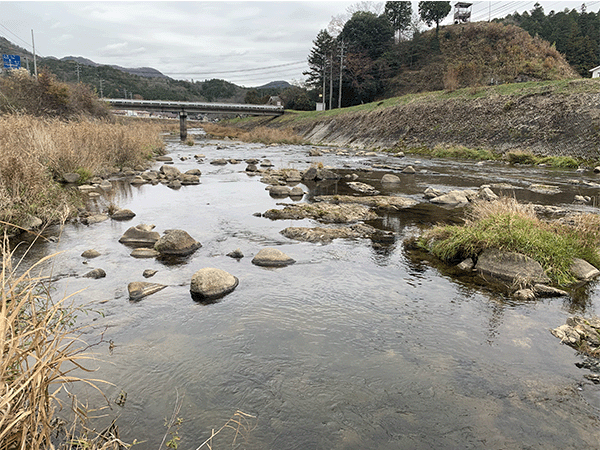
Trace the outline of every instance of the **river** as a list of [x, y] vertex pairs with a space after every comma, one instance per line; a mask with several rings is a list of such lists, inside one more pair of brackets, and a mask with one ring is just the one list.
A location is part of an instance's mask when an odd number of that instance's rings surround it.
[[[425, 188], [477, 188], [483, 184], [510, 183], [515, 189], [493, 190], [522, 200], [554, 205], [571, 204], [575, 194], [595, 196], [599, 189], [573, 184], [572, 179], [600, 181], [600, 174], [536, 167], [513, 167], [495, 162], [476, 163], [411, 157], [336, 155], [336, 151], [308, 158], [309, 147], [208, 141], [198, 136], [193, 147], [169, 139], [168, 150], [179, 170], [202, 169], [201, 184], [174, 190], [162, 185], [129, 186], [115, 180], [113, 194], [90, 201], [90, 208], [102, 210], [110, 201], [137, 214], [130, 222], [107, 221], [91, 225], [72, 224], [46, 232], [57, 237], [58, 242], [37, 243], [27, 256], [31, 260], [59, 251], [47, 267], [56, 279], [52, 292], [56, 298], [75, 293], [72, 300], [90, 311], [77, 319], [80, 325], [89, 325], [81, 338], [89, 343], [104, 340], [91, 349], [97, 357], [85, 365], [97, 371], [87, 376], [112, 382], [101, 387], [112, 404], [98, 427], [116, 417], [122, 440], [143, 442], [133, 448], [157, 449], [165, 433], [165, 418], [172, 414], [177, 398], [182, 399], [179, 449], [195, 449], [239, 410], [251, 415], [234, 448], [261, 450], [352, 449], [600, 449], [600, 390], [583, 376], [588, 372], [574, 365], [583, 359], [549, 332], [574, 314], [596, 315], [600, 298], [595, 283], [569, 297], [519, 302], [482, 286], [469, 277], [459, 278], [405, 250], [401, 241], [438, 222], [458, 220], [463, 212], [431, 205], [422, 199]], [[388, 193], [396, 193], [420, 200], [415, 208], [383, 216], [372, 225], [397, 233], [394, 242], [378, 243], [367, 239], [341, 240], [320, 244], [292, 241], [278, 233], [288, 226], [316, 226], [313, 221], [272, 221], [254, 214], [292, 201], [271, 198], [259, 178], [245, 173], [246, 163], [217, 166], [208, 163], [214, 158], [269, 159], [277, 168], [307, 169], [312, 161], [331, 166], [343, 174], [357, 172], [360, 180]], [[127, 228], [141, 223], [155, 224], [158, 232], [173, 228], [184, 229], [203, 246], [187, 259], [169, 263], [129, 257], [131, 250], [117, 241]], [[237, 289], [214, 304], [193, 302], [188, 287], [194, 272], [205, 267], [220, 268], [240, 278]], [[296, 260], [295, 265], [274, 269], [253, 266], [251, 258], [263, 247], [276, 247]], [[149, 281], [169, 285], [166, 289], [135, 302], [128, 300], [127, 286], [130, 281]], [[380, 186], [383, 173], [399, 173], [373, 165], [415, 166], [417, 174], [401, 175], [402, 183], [394, 188]], [[309, 201], [314, 194], [350, 193], [343, 181], [315, 186], [299, 185], [310, 192], [302, 201]], [[102, 397], [81, 384], [71, 388], [97, 408], [103, 404]], [[214, 449], [230, 448], [234, 433], [226, 428], [214, 442]], [[537, 193], [527, 188], [532, 182], [557, 186], [562, 193]], [[80, 277], [93, 268], [105, 269], [107, 278], [96, 280]], [[102, 256], [86, 261], [80, 253], [94, 247]], [[239, 247], [246, 257], [236, 260], [225, 255]], [[141, 277], [145, 268], [159, 271], [148, 280]], [[201, 164], [194, 157], [198, 152], [207, 156]], [[123, 407], [113, 402], [127, 394]], [[581, 206], [583, 210], [597, 211], [593, 206]]]

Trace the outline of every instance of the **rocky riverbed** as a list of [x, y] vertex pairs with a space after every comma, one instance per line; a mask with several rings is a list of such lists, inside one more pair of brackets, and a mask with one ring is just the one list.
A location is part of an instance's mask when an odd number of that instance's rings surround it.
[[[113, 344], [98, 363], [99, 375], [115, 384], [105, 392], [112, 399], [127, 391], [127, 403], [119, 408], [122, 437], [161, 442], [163, 418], [171, 413], [176, 391], [185, 394], [186, 420], [179, 433], [191, 447], [238, 409], [260, 417], [257, 428], [247, 435], [247, 448], [407, 448], [456, 447], [517, 448], [541, 446], [548, 448], [594, 448], [598, 418], [588, 411], [600, 402], [596, 384], [584, 377], [583, 358], [549, 333], [576, 313], [584, 318], [596, 315], [599, 298], [593, 281], [554, 297], [518, 298], [485, 284], [476, 272], [439, 265], [405, 246], [404, 242], [436, 223], [461, 223], [468, 202], [505, 195], [536, 204], [545, 218], [568, 218], [571, 212], [595, 212], [598, 176], [593, 170], [561, 171], [537, 167], [511, 167], [503, 164], [403, 158], [357, 150], [303, 146], [271, 146], [204, 140], [198, 135], [195, 147], [170, 142], [168, 160], [125, 170], [89, 184], [87, 210], [62, 230], [46, 230], [47, 240], [34, 247], [31, 258], [64, 250], [51, 265], [56, 292], [86, 291], [75, 298], [103, 315], [80, 319], [94, 327], [85, 335], [90, 341], [100, 334]], [[102, 269], [104, 277], [87, 278], [86, 273]], [[195, 176], [198, 182], [183, 184], [184, 174]], [[165, 253], [160, 238], [176, 253]], [[576, 195], [590, 198], [589, 202], [576, 202]], [[551, 190], [538, 190], [539, 185], [554, 186]]]

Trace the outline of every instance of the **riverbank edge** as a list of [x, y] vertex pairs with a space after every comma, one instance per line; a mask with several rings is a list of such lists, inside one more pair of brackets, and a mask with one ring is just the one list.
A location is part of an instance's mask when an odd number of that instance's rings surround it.
[[287, 111], [284, 115], [274, 118], [250, 118], [231, 120], [222, 123], [229, 126], [250, 130], [259, 127], [286, 129], [298, 135], [310, 144], [367, 149], [373, 151], [410, 152], [423, 152], [427, 149], [450, 147], [462, 147], [487, 151], [500, 157], [509, 152], [522, 152], [542, 156], [570, 157], [585, 161], [597, 161], [600, 144], [600, 81], [588, 79], [536, 82], [417, 94], [394, 98], [355, 107], [321, 112], [305, 112]]

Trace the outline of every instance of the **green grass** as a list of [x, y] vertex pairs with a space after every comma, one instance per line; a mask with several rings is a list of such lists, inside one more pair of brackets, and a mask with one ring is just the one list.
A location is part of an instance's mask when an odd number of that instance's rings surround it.
[[593, 226], [577, 227], [546, 223], [537, 218], [534, 214], [525, 212], [513, 199], [503, 199], [491, 204], [478, 203], [473, 207], [481, 209], [474, 212], [472, 219], [461, 226], [451, 225], [437, 226], [423, 234], [419, 239], [419, 245], [443, 261], [453, 262], [468, 258], [476, 258], [481, 251], [490, 248], [525, 254], [540, 263], [554, 284], [563, 288], [577, 281], [569, 269], [573, 258], [581, 258], [600, 268], [600, 257], [597, 251], [599, 229], [597, 222]]

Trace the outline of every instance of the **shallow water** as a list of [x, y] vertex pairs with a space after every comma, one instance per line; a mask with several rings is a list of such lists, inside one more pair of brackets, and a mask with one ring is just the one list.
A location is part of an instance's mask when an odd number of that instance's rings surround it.
[[[125, 391], [127, 399], [122, 408], [113, 403], [101, 425], [117, 417], [122, 439], [143, 441], [137, 448], [157, 449], [166, 431], [164, 417], [170, 417], [178, 396], [183, 398], [180, 448], [195, 449], [238, 410], [256, 416], [235, 443], [245, 449], [447, 449], [600, 448], [600, 394], [598, 388], [583, 378], [587, 371], [574, 366], [582, 358], [551, 335], [549, 329], [562, 325], [570, 314], [597, 314], [598, 292], [594, 284], [575, 297], [516, 302], [486, 288], [468, 277], [459, 278], [403, 249], [402, 240], [439, 221], [460, 221], [461, 211], [422, 204], [397, 214], [383, 216], [373, 224], [396, 233], [396, 241], [383, 245], [367, 240], [336, 240], [327, 245], [290, 241], [278, 232], [289, 226], [317, 226], [311, 221], [273, 221], [252, 215], [291, 201], [271, 198], [258, 177], [245, 174], [245, 165], [210, 166], [212, 158], [268, 158], [278, 168], [306, 169], [312, 162], [322, 162], [386, 192], [409, 196], [423, 202], [422, 193], [428, 185], [442, 189], [478, 187], [484, 184], [509, 183], [516, 187], [503, 192], [521, 200], [556, 205], [571, 203], [575, 194], [595, 196], [599, 190], [570, 183], [571, 178], [599, 182], [599, 175], [547, 169], [412, 158], [341, 156], [331, 153], [309, 158], [307, 146], [267, 146], [226, 142], [209, 142], [191, 147], [172, 141], [168, 147], [178, 169], [201, 168], [201, 185], [172, 190], [162, 185], [120, 188], [107, 198], [94, 201], [91, 207], [101, 209], [111, 201], [138, 214], [129, 222], [108, 221], [93, 225], [69, 225], [60, 230], [60, 242], [36, 244], [29, 258], [62, 251], [45, 270], [53, 269], [55, 297], [80, 291], [73, 300], [103, 314], [80, 315], [80, 324], [92, 324], [83, 337], [89, 343], [105, 340], [94, 348], [98, 359], [88, 365], [99, 370], [91, 376], [115, 384], [101, 387], [112, 401]], [[203, 245], [192, 256], [174, 263], [130, 258], [131, 249], [117, 242], [126, 229], [140, 223], [153, 223], [159, 233], [170, 228], [184, 229]], [[192, 301], [188, 286], [194, 272], [204, 267], [218, 267], [240, 278], [238, 288], [215, 304], [205, 305]], [[274, 270], [251, 265], [251, 258], [265, 246], [277, 247], [298, 261], [294, 265]], [[159, 272], [147, 281], [165, 284], [169, 287], [137, 302], [128, 301], [127, 283], [142, 280], [143, 269], [155, 269]], [[403, 167], [412, 163], [419, 173], [401, 176], [403, 183], [392, 192], [377, 181], [390, 169], [372, 169], [373, 164]], [[301, 186], [313, 195], [350, 192], [343, 181], [326, 185]], [[526, 188], [532, 183], [551, 184], [562, 189], [560, 194], [538, 194]], [[101, 407], [102, 397], [79, 385], [72, 389]], [[80, 276], [98, 266], [107, 272], [107, 278], [94, 281]], [[234, 435], [227, 429], [215, 441], [215, 449], [230, 446]], [[79, 255], [92, 247], [103, 255], [86, 263]], [[224, 255], [239, 247], [246, 257], [238, 261]], [[192, 157], [199, 152], [208, 157], [200, 164]]]

